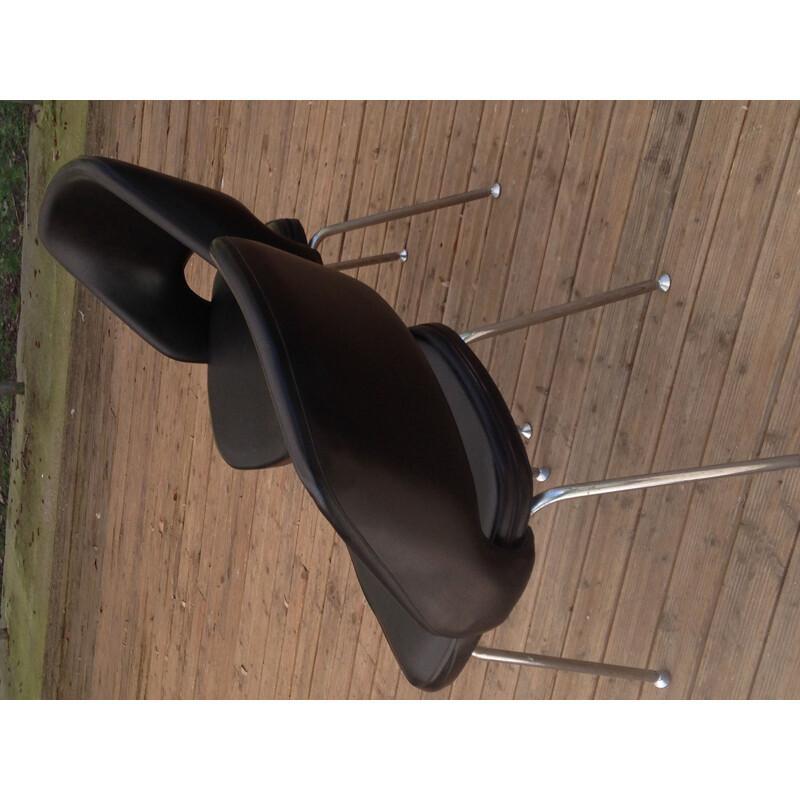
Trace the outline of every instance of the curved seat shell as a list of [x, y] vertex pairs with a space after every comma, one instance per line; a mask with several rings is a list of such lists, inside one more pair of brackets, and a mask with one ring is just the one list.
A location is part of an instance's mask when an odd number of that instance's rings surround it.
[[354, 279], [254, 241], [224, 237], [212, 242], [211, 255], [242, 311], [262, 363], [288, 451], [296, 471], [320, 509], [364, 565], [423, 628], [436, 635], [456, 638], [483, 633], [505, 620], [528, 580], [533, 560], [533, 540], [529, 533], [509, 547], [491, 543], [482, 532], [472, 475], [457, 426], [436, 377], [408, 329], [379, 295]]

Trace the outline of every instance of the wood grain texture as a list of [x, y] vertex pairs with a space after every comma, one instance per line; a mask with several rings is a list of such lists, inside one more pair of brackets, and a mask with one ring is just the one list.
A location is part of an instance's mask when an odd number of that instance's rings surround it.
[[[475, 344], [518, 423], [531, 422], [530, 459], [553, 472], [546, 486], [786, 453], [800, 450], [800, 424], [795, 401], [800, 378], [800, 194], [800, 104], [773, 102], [532, 102], [396, 101], [105, 102], [92, 105], [86, 150], [142, 164], [229, 192], [263, 219], [298, 217], [310, 235], [326, 224], [501, 181], [502, 196], [329, 238], [321, 248], [326, 262], [409, 248], [409, 261], [362, 268], [355, 274], [389, 301], [407, 324], [441, 320], [461, 331], [669, 272], [673, 289]], [[484, 645], [672, 670], [673, 684], [664, 692], [634, 683], [472, 661], [452, 687], [429, 695], [407, 684], [360, 589], [346, 550], [289, 467], [253, 472], [233, 472], [215, 451], [208, 412], [205, 366], [168, 362], [81, 289], [77, 299], [65, 450], [44, 687], [48, 697], [259, 698], [799, 698], [800, 474], [779, 473], [572, 501], [540, 512], [533, 521], [538, 556], [529, 586], [507, 622], [484, 637]], [[195, 257], [186, 269], [189, 285], [208, 298], [214, 271]]]

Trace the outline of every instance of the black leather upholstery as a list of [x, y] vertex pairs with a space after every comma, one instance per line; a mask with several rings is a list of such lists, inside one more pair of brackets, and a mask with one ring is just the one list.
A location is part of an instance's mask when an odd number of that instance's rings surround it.
[[218, 235], [236, 235], [263, 242], [321, 263], [317, 252], [268, 228], [239, 202], [220, 192], [118, 160], [96, 157], [76, 158], [58, 172], [49, 186], [40, 211], [39, 234], [44, 246], [69, 271], [156, 349], [168, 356], [182, 361], [206, 362], [208, 357], [209, 303], [190, 290], [183, 275], [186, 263], [193, 251], [210, 261], [209, 246]]
[[[341, 272], [325, 269], [297, 219], [261, 223], [237, 201], [215, 191], [111, 159], [83, 158], [64, 166], [48, 188], [40, 216], [40, 239], [56, 258], [147, 341], [166, 355], [182, 360], [208, 362], [209, 401], [215, 440], [222, 455], [235, 469], [260, 468], [291, 462], [320, 509], [346, 543], [362, 587], [407, 678], [422, 689], [438, 689], [458, 676], [483, 632], [503, 622], [519, 598], [534, 562], [533, 537], [527, 525], [533, 478], [515, 425], [487, 370], [454, 332], [439, 324], [408, 329], [376, 292]], [[192, 293], [182, 272], [192, 251], [218, 267], [210, 304]]]
[[505, 620], [525, 587], [533, 562], [533, 541], [529, 533], [511, 546], [492, 544], [482, 533], [474, 484], [460, 434], [439, 383], [408, 329], [379, 295], [353, 278], [259, 243], [223, 236], [212, 243], [211, 256], [242, 310], [264, 370], [292, 464], [319, 507], [358, 558], [425, 631], [452, 638], [481, 634]]

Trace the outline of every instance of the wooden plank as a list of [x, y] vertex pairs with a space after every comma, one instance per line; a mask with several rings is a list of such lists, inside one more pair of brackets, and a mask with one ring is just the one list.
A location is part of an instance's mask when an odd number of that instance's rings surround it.
[[[225, 570], [218, 565], [227, 561], [227, 547], [232, 546], [240, 557], [246, 552], [248, 531], [242, 532], [233, 529], [233, 503], [240, 496], [243, 476], [231, 470], [216, 451], [207, 406], [207, 389], [204, 385], [195, 435], [197, 442], [210, 452], [205, 492], [199, 500], [205, 508], [202, 514], [202, 539], [197, 553], [198, 559], [187, 617], [182, 648], [182, 696], [197, 697], [207, 692], [214, 697], [213, 673], [206, 651], [207, 643], [217, 632], [220, 597], [219, 587], [225, 579]], [[243, 152], [253, 152], [248, 146], [249, 122], [254, 111], [252, 104], [234, 102], [231, 106], [220, 181], [221, 188], [234, 197], [255, 193], [255, 171], [248, 169], [241, 186], [236, 164], [241, 162]], [[255, 135], [257, 143], [251, 147], [260, 149], [260, 137]], [[237, 579], [234, 595], [241, 584]]]
[[[169, 697], [192, 697], [196, 675], [191, 645], [193, 628], [197, 632], [203, 601], [198, 585], [201, 579], [203, 554], [210, 545], [205, 527], [206, 500], [209, 486], [209, 473], [213, 450], [207, 404], [207, 390], [204, 369], [192, 369], [189, 374], [189, 390], [195, 400], [193, 419], [187, 425], [191, 445], [188, 475], [184, 477], [183, 501], [177, 521], [181, 534], [181, 548], [173, 570], [174, 595], [170, 617], [169, 647], [164, 661], [163, 694]], [[228, 124], [232, 111], [230, 103], [192, 104], [187, 138], [186, 178], [214, 188], [221, 188], [223, 174], [223, 158], [229, 133]], [[192, 274], [195, 280], [193, 288], [203, 296], [209, 297], [213, 272], [198, 258], [194, 258], [187, 267], [187, 275]]]
[[[153, 549], [150, 574], [145, 585], [146, 598], [144, 616], [148, 631], [149, 653], [140, 681], [139, 696], [160, 696], [161, 687], [153, 684], [160, 678], [162, 662], [167, 650], [168, 612], [175, 586], [170, 584], [174, 572], [170, 569], [180, 545], [175, 523], [179, 505], [185, 499], [179, 493], [181, 475], [189, 471], [185, 456], [189, 434], [185, 431], [186, 421], [190, 419], [191, 398], [187, 398], [185, 387], [192, 366], [161, 358], [159, 365], [161, 371], [156, 408], [152, 415], [153, 439], [147, 477], [157, 488], [148, 493], [144, 516], [145, 530], [151, 531], [157, 545]], [[182, 176], [189, 116], [189, 102], [176, 102], [169, 105], [165, 154], [162, 170], [169, 174]]]
[[[180, 473], [173, 491], [177, 496], [173, 513], [165, 521], [165, 535], [170, 539], [170, 549], [165, 571], [169, 578], [169, 590], [162, 624], [164, 641], [157, 637], [158, 663], [151, 660], [151, 673], [148, 683], [154, 696], [167, 697], [175, 696], [178, 690], [181, 634], [186, 615], [191, 558], [197, 531], [192, 523], [194, 511], [189, 513], [189, 525], [186, 527], [187, 509], [194, 509], [201, 487], [196, 484], [199, 467], [208, 463], [203, 456], [202, 446], [195, 448], [197, 427], [209, 413], [202, 404], [204, 400], [205, 368], [191, 365], [183, 374], [183, 382], [178, 391], [179, 407], [183, 412], [180, 426], [172, 432], [176, 458], [181, 452]], [[216, 166], [221, 157], [221, 149], [229, 107], [225, 104], [193, 102], [189, 104], [185, 147], [182, 160], [182, 176], [188, 180], [217, 187], [219, 171]], [[210, 269], [194, 256], [186, 267], [187, 283], [203, 296], [210, 297]], [[193, 487], [190, 497], [190, 483]]]
[[[122, 608], [128, 637], [122, 644], [120, 672], [123, 697], [140, 697], [144, 678], [144, 669], [149, 657], [150, 642], [145, 615], [147, 606], [147, 588], [152, 580], [148, 568], [152, 560], [149, 556], [155, 546], [155, 531], [150, 529], [145, 518], [146, 499], [149, 494], [149, 469], [153, 438], [153, 410], [157, 401], [163, 357], [130, 330], [126, 334], [135, 337], [131, 360], [126, 363], [131, 372], [127, 377], [128, 387], [133, 396], [130, 436], [125, 474], [126, 488], [121, 497], [121, 520], [120, 537], [123, 568], [132, 586], [132, 591], [126, 598]], [[158, 171], [163, 169], [169, 106], [166, 102], [145, 102], [142, 112], [142, 129], [139, 164]], [[127, 376], [119, 375], [124, 382]]]
[[[587, 225], [572, 291], [574, 297], [587, 296], [609, 288], [616, 255], [623, 235], [625, 215], [618, 210], [629, 206], [639, 162], [652, 116], [652, 105], [642, 103], [616, 104], [602, 166]], [[554, 485], [585, 478], [585, 472], [602, 457], [592, 448], [593, 442], [576, 438], [575, 433], [597, 338], [601, 314], [595, 311], [587, 314], [570, 317], [563, 322], [562, 333], [541, 426], [535, 462], [551, 467]], [[568, 609], [573, 597], [576, 578], [574, 549], [583, 545], [587, 532], [581, 530], [581, 509], [576, 506], [555, 509], [550, 517], [537, 522], [534, 533], [545, 540], [545, 549], [539, 546], [540, 561], [538, 575], [534, 581], [536, 610], [529, 629], [525, 648], [544, 653], [560, 651]], [[527, 670], [519, 673], [516, 696], [546, 697], [550, 694], [552, 677], [543, 671]], [[569, 538], [555, 534], [560, 529], [571, 532]]]
[[[417, 314], [426, 273], [435, 269], [440, 259], [439, 255], [434, 256], [433, 263], [429, 264], [431, 243], [436, 215], [430, 213], [413, 217], [408, 220], [404, 242], [409, 254], [406, 264], [393, 266], [399, 280], [393, 306], [398, 315], [408, 324], [418, 322]], [[456, 102], [439, 102], [431, 104], [424, 139], [424, 147], [420, 155], [419, 173], [417, 177], [415, 203], [440, 197], [445, 194], [442, 185], [456, 107]]]
[[[452, 276], [445, 314], [461, 320], [459, 329], [463, 330], [477, 326], [476, 320], [497, 320], [505, 289], [518, 226], [524, 223], [520, 215], [543, 110], [542, 103], [516, 103], [512, 106], [488, 109], [490, 122], [482, 136], [487, 143], [485, 156], [476, 156], [472, 180], [483, 180], [484, 184], [494, 176], [503, 186], [500, 199], [479, 201], [464, 209], [464, 250], [460, 242], [456, 258], [461, 277]], [[444, 697], [463, 698], [480, 697], [484, 671], [471, 669], [449, 691], [432, 694], [433, 698]], [[476, 354], [490, 367], [486, 358], [489, 350], [475, 348]], [[498, 135], [505, 146], [498, 152], [496, 145]], [[491, 634], [483, 638], [484, 645], [491, 641]]]
[[[613, 285], [628, 285], [654, 276], [659, 261], [694, 122], [696, 104], [688, 102], [657, 103], [640, 167], [613, 276]], [[591, 367], [581, 417], [575, 434], [576, 440], [592, 440], [592, 473], [604, 477], [621, 474], [614, 462], [614, 445], [618, 431], [622, 449], [627, 450], [628, 432], [618, 426], [634, 363], [639, 356], [642, 331], [653, 327], [652, 319], [660, 319], [666, 299], [659, 293], [608, 306], [602, 310], [602, 321]], [[566, 614], [569, 626], [561, 653], [566, 657], [598, 660], [605, 642], [604, 617], [610, 615], [616, 598], [614, 564], [623, 566], [624, 562], [615, 558], [615, 551], [624, 535], [616, 521], [611, 522], [600, 513], [601, 502], [578, 503], [572, 528], [591, 531], [586, 550], [577, 552], [576, 563], [582, 564], [573, 599]], [[591, 696], [595, 683], [589, 678], [572, 673], [553, 673], [553, 698]], [[612, 498], [616, 505], [624, 505], [631, 498]], [[632, 472], [642, 472], [638, 464]]]
[[[502, 307], [495, 312], [494, 319], [509, 319], [532, 310], [547, 241], [541, 231], [548, 231], [552, 222], [570, 139], [565, 121], [565, 109], [562, 103], [546, 103], [536, 134], [520, 131], [512, 136], [530, 139], [532, 146], [530, 171], [526, 185], [514, 173], [521, 170], [514, 161], [509, 165], [510, 175], [501, 172], [500, 178], [505, 191], [500, 197], [508, 199], [510, 190], [519, 198], [516, 212], [520, 223], [514, 232], [513, 249], [502, 257], [509, 262]], [[513, 398], [526, 332], [520, 334], [503, 336], [499, 342], [488, 341], [489, 349], [482, 349], [481, 357], [506, 398]], [[482, 690], [490, 695], [496, 692], [503, 696], [501, 687], [487, 688], [483, 681], [512, 676], [516, 681], [516, 670], [491, 669], [487, 672], [485, 664], [475, 661], [457, 686], [460, 696], [480, 696]], [[503, 636], [511, 636], [523, 622], [513, 619], [496, 631], [490, 632], [482, 638], [482, 644], [504, 647]], [[513, 132], [515, 123], [512, 117], [511, 128]], [[503, 169], [507, 166], [504, 156]]]
[[[163, 566], [167, 553], [163, 528], [163, 516], [158, 512], [170, 483], [169, 458], [162, 454], [166, 438], [176, 430], [177, 410], [173, 403], [171, 415], [168, 406], [163, 405], [173, 394], [172, 387], [177, 371], [162, 357], [156, 356], [153, 369], [158, 372], [155, 408], [140, 419], [139, 427], [148, 426], [149, 446], [145, 459], [147, 480], [160, 488], [161, 492], [149, 491], [138, 501], [142, 506], [142, 518], [139, 556], [141, 562], [136, 593], [140, 601], [136, 616], [137, 644], [136, 697], [145, 696], [153, 654], [154, 632], [153, 625], [159, 600], [159, 585], [163, 583], [165, 576]], [[173, 119], [170, 103], [159, 103], [154, 106], [153, 121], [148, 138], [153, 134], [153, 143], [147, 166], [160, 171], [180, 170], [185, 144], [186, 117], [177, 112]], [[166, 453], [171, 454], [176, 449], [167, 445]], [[165, 374], [173, 380], [163, 381]]]
[[[798, 521], [797, 504], [773, 504], [785, 481], [791, 495], [798, 476], [785, 474], [745, 480], [743, 501], [737, 481], [720, 482], [712, 492], [695, 492], [684, 539], [670, 591], [680, 590], [702, 563], [705, 586], [698, 587], [703, 603], [692, 597], [692, 636], [681, 649], [690, 652], [693, 659], [681, 658], [681, 674], [677, 686], [690, 685], [692, 696], [702, 698], [720, 696], [746, 698], [781, 578], [795, 539]], [[797, 188], [800, 178], [800, 134], [795, 130], [783, 175], [736, 340], [707, 449], [713, 460], [755, 456], [764, 450], [765, 435], [800, 317], [800, 276], [796, 270]], [[718, 536], [723, 543], [725, 519], [719, 509], [735, 508], [737, 518], [727, 538], [729, 546], [712, 546], [709, 538]], [[697, 560], [692, 568], [684, 568], [683, 556], [690, 551]], [[694, 681], [683, 684], [688, 666], [699, 671]], [[777, 157], [772, 168], [776, 177], [780, 176], [783, 158]], [[778, 439], [765, 445], [771, 455], [776, 444], [785, 453]], [[676, 606], [669, 595], [666, 608], [673, 611]], [[786, 107], [791, 115], [797, 120], [796, 106]], [[793, 436], [789, 446], [796, 452], [797, 436]], [[798, 383], [792, 382], [788, 391], [794, 393]]]
[[[221, 501], [210, 564], [208, 604], [200, 642], [197, 679], [194, 689], [195, 697], [226, 697], [235, 671], [234, 660], [235, 640], [238, 634], [254, 511], [256, 473], [249, 471], [233, 470], [223, 462], [215, 446], [216, 463], [224, 474], [230, 474], [230, 494]], [[228, 191], [248, 208], [254, 208], [259, 172], [253, 166], [261, 152], [267, 108], [264, 104], [246, 103], [241, 116], [241, 127], [229, 165]]]
[[[735, 299], [746, 293], [753, 270], [743, 265], [753, 264], [761, 236], [757, 221], [768, 208], [775, 187], [760, 187], [749, 178], [754, 165], [762, 163], [777, 143], [768, 136], [753, 136], [765, 120], [759, 117], [747, 121], [719, 214], [716, 230], [696, 299], [664, 424], [671, 436], [659, 447], [653, 467], [657, 470], [702, 462], [703, 449], [738, 323], [740, 310]], [[635, 541], [625, 583], [649, 572], [647, 585], [641, 584], [640, 597], [658, 598], [667, 588], [658, 579], [668, 580], [674, 551], [683, 526], [690, 489], [684, 486], [651, 491], [645, 496], [640, 525], [649, 532]], [[652, 631], [660, 608], [659, 600], [654, 600], [631, 610], [634, 620], [649, 620]], [[698, 334], [710, 321], [720, 319], [725, 326], [719, 333]], [[734, 219], [750, 219], [750, 226], [738, 226], [736, 232], [724, 229]], [[647, 651], [628, 653], [627, 658], [643, 664], [647, 659]], [[664, 546], [657, 562], [645, 556], [645, 551]], [[619, 607], [627, 609], [629, 604], [624, 584]], [[615, 691], [638, 693], [638, 687], [620, 685]], [[612, 658], [615, 633], [613, 627], [607, 657]], [[738, 262], [745, 268], [730, 270], [730, 264]], [[773, 110], [772, 124], [782, 116]], [[708, 348], [708, 341], [714, 341], [714, 348]]]
[[[538, 176], [536, 166], [531, 173], [532, 189], [537, 189], [546, 181], [550, 191], [552, 225], [546, 247], [541, 249], [541, 267], [533, 301], [523, 311], [550, 306], [568, 299], [574, 273], [578, 264], [583, 231], [586, 225], [604, 152], [613, 106], [609, 104], [582, 104], [578, 109], [572, 138], [565, 137], [560, 109], [551, 107], [543, 122], [545, 137], [543, 147], [537, 148]], [[543, 413], [549, 379], [543, 379], [543, 374], [551, 375], [559, 341], [552, 332], [534, 328], [527, 332], [528, 342], [521, 355], [526, 359], [518, 369], [521, 384], [516, 396], [524, 399], [512, 402], [512, 408], [534, 424], [534, 431], [538, 431], [538, 419]], [[537, 561], [531, 583], [509, 618], [493, 635], [495, 645], [523, 649], [532, 609], [536, 576], [542, 564], [542, 539], [537, 530]], [[477, 681], [485, 675], [485, 690], [493, 696], [512, 696], [517, 674], [516, 668], [473, 661], [468, 666], [464, 678]], [[514, 258], [517, 265], [524, 262], [531, 234], [520, 231]], [[561, 165], [563, 177], [547, 179], [548, 174], [556, 169], [550, 164]], [[503, 346], [514, 338], [514, 334], [504, 337]], [[526, 409], [538, 408], [535, 416]], [[507, 388], [506, 399], [514, 396]], [[534, 215], [532, 222], [543, 219]]]
[[[396, 209], [408, 206], [419, 200], [418, 187], [423, 165], [422, 160], [423, 148], [430, 123], [431, 107], [429, 103], [411, 102], [405, 120], [405, 126], [391, 201], [389, 208]], [[405, 270], [406, 264], [397, 261], [372, 268], [376, 275], [375, 289], [391, 306], [396, 307], [396, 299], [401, 278]], [[409, 228], [414, 217], [392, 221], [385, 225], [385, 232], [381, 252], [398, 252], [407, 246]]]
[[[43, 698], [63, 697], [62, 677], [67, 678], [63, 668], [64, 654], [69, 641], [66, 637], [69, 612], [67, 599], [70, 579], [70, 549], [72, 545], [74, 527], [72, 523], [75, 518], [83, 472], [79, 465], [79, 455], [83, 450], [85, 439], [80, 432], [84, 424], [97, 418], [91, 413], [83, 414], [83, 405], [88, 393], [83, 392], [87, 384], [85, 377], [90, 352], [83, 339], [89, 333], [85, 325], [75, 325], [72, 329], [72, 340], [70, 348], [73, 355], [70, 378], [67, 387], [67, 407], [69, 414], [65, 427], [65, 443], [62, 451], [61, 478], [59, 489], [57, 528], [54, 540], [53, 567], [51, 577], [52, 585], [44, 661]], [[87, 153], [103, 152], [104, 137], [112, 135], [116, 141], [119, 104], [90, 104], [86, 144]], [[82, 307], [88, 294], [79, 286], [77, 301]], [[113, 439], [113, 431], [107, 432]]]
[[[375, 176], [372, 182], [368, 210], [354, 215], [358, 217], [391, 210], [391, 200], [397, 175], [401, 146], [405, 129], [409, 106], [408, 101], [389, 101], [386, 107], [375, 167]], [[345, 235], [345, 239], [353, 246], [360, 240], [361, 244], [361, 253], [366, 256], [383, 253], [386, 228], [386, 224], [371, 226]], [[375, 266], [359, 268], [355, 274], [363, 283], [375, 287], [378, 273]]]
[[797, 546], [797, 534], [781, 584], [779, 596], [769, 626], [769, 632], [764, 642], [761, 656], [756, 668], [749, 697], [753, 699], [800, 699], [800, 679], [797, 668], [797, 647], [800, 640], [800, 569], [800, 550]]
[[[766, 223], [771, 213], [788, 146], [796, 124], [796, 109], [785, 104], [751, 103], [694, 309], [665, 425], [672, 426], [670, 444], [685, 443], [684, 463], [711, 463], [750, 457], [759, 451], [759, 427], [776, 359], [771, 347], [764, 354], [765, 373], [756, 381], [752, 375], [736, 376], [740, 350], [750, 338], [754, 319], [741, 328], [743, 300], [752, 288]], [[670, 696], [690, 695], [699, 652], [709, 625], [709, 608], [718, 591], [734, 527], [742, 510], [736, 498], [743, 487], [742, 481], [722, 481], [685, 488], [659, 518], [666, 535], [683, 528], [683, 535], [676, 547], [650, 656], [651, 663], [670, 663], [674, 675]], [[676, 591], [688, 592], [682, 603], [674, 596]], [[684, 439], [693, 426], [693, 441]], [[733, 380], [728, 379], [728, 369], [734, 370]], [[684, 611], [691, 597], [691, 611]], [[726, 435], [721, 428], [733, 426]], [[651, 696], [646, 687], [640, 695]]]
[[[369, 203], [379, 155], [382, 129], [387, 106], [386, 101], [367, 101], [364, 106], [361, 131], [353, 167], [353, 180], [347, 206], [341, 217], [329, 219], [329, 224], [363, 216], [369, 214]], [[356, 259], [361, 255], [361, 245], [365, 230], [360, 229], [342, 237], [334, 237], [339, 240], [338, 247], [333, 251], [336, 261]]]
[[[103, 561], [104, 597], [101, 606], [103, 612], [97, 625], [97, 647], [101, 658], [94, 668], [92, 695], [100, 697], [119, 697], [122, 693], [122, 665], [128, 644], [126, 608], [126, 596], [121, 593], [117, 595], [109, 593], [107, 588], [116, 581], [125, 582], [130, 576], [129, 547], [130, 537], [124, 523], [124, 491], [117, 490], [110, 495], [107, 520], [105, 524], [107, 541]], [[111, 462], [108, 466], [111, 486], [119, 485], [121, 475], [125, 474], [129, 457], [135, 390], [131, 385], [129, 360], [134, 359], [139, 337], [117, 319], [110, 325], [113, 350], [109, 355], [113, 362], [107, 399], [111, 413], [115, 415], [118, 433]], [[119, 134], [117, 156], [125, 160], [134, 161], [140, 159], [144, 107], [143, 103], [125, 103], [120, 112]], [[87, 524], [90, 511], [84, 507], [78, 524]], [[143, 381], [137, 380], [137, 388], [141, 389]]]
[[[791, 405], [800, 367], [800, 289], [793, 274], [798, 104], [702, 103], [681, 170], [694, 104], [645, 104], [565, 103], [521, 104], [443, 103], [199, 103], [147, 104], [98, 104], [89, 130], [98, 151], [162, 168], [237, 195], [263, 219], [298, 215], [307, 228], [477, 186], [492, 162], [505, 188], [500, 198], [328, 239], [324, 256], [349, 258], [409, 243], [409, 263], [361, 269], [361, 277], [390, 300], [408, 323], [446, 318], [458, 328], [519, 314], [666, 270], [673, 274], [671, 291], [475, 346], [519, 420], [533, 423], [530, 457], [554, 470], [549, 484], [797, 450], [800, 443]], [[56, 556], [47, 684], [52, 697], [421, 697], [403, 678], [358, 585], [346, 549], [310, 500], [291, 467], [234, 475], [214, 451], [207, 406], [204, 369], [163, 360], [86, 294], [70, 392], [77, 402], [63, 496], [65, 548]], [[622, 682], [471, 662], [453, 687], [424, 697], [798, 697], [794, 660], [797, 649], [799, 476], [774, 474], [747, 481], [660, 489], [568, 504], [536, 517], [537, 561], [530, 585], [508, 621], [483, 639], [496, 646], [672, 668], [673, 686], [664, 693]], [[191, 285], [208, 296], [214, 269], [193, 257], [186, 273]]]

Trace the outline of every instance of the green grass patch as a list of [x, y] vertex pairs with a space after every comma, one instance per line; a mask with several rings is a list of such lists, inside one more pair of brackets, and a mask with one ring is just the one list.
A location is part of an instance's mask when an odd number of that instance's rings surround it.
[[[20, 302], [20, 266], [26, 209], [28, 168], [27, 156], [32, 110], [28, 104], [0, 100], [0, 381], [13, 381], [16, 377], [16, 357]], [[3, 580], [3, 555], [5, 551], [5, 538], [10, 471], [12, 426], [14, 404], [11, 395], [0, 396], [0, 588]]]

